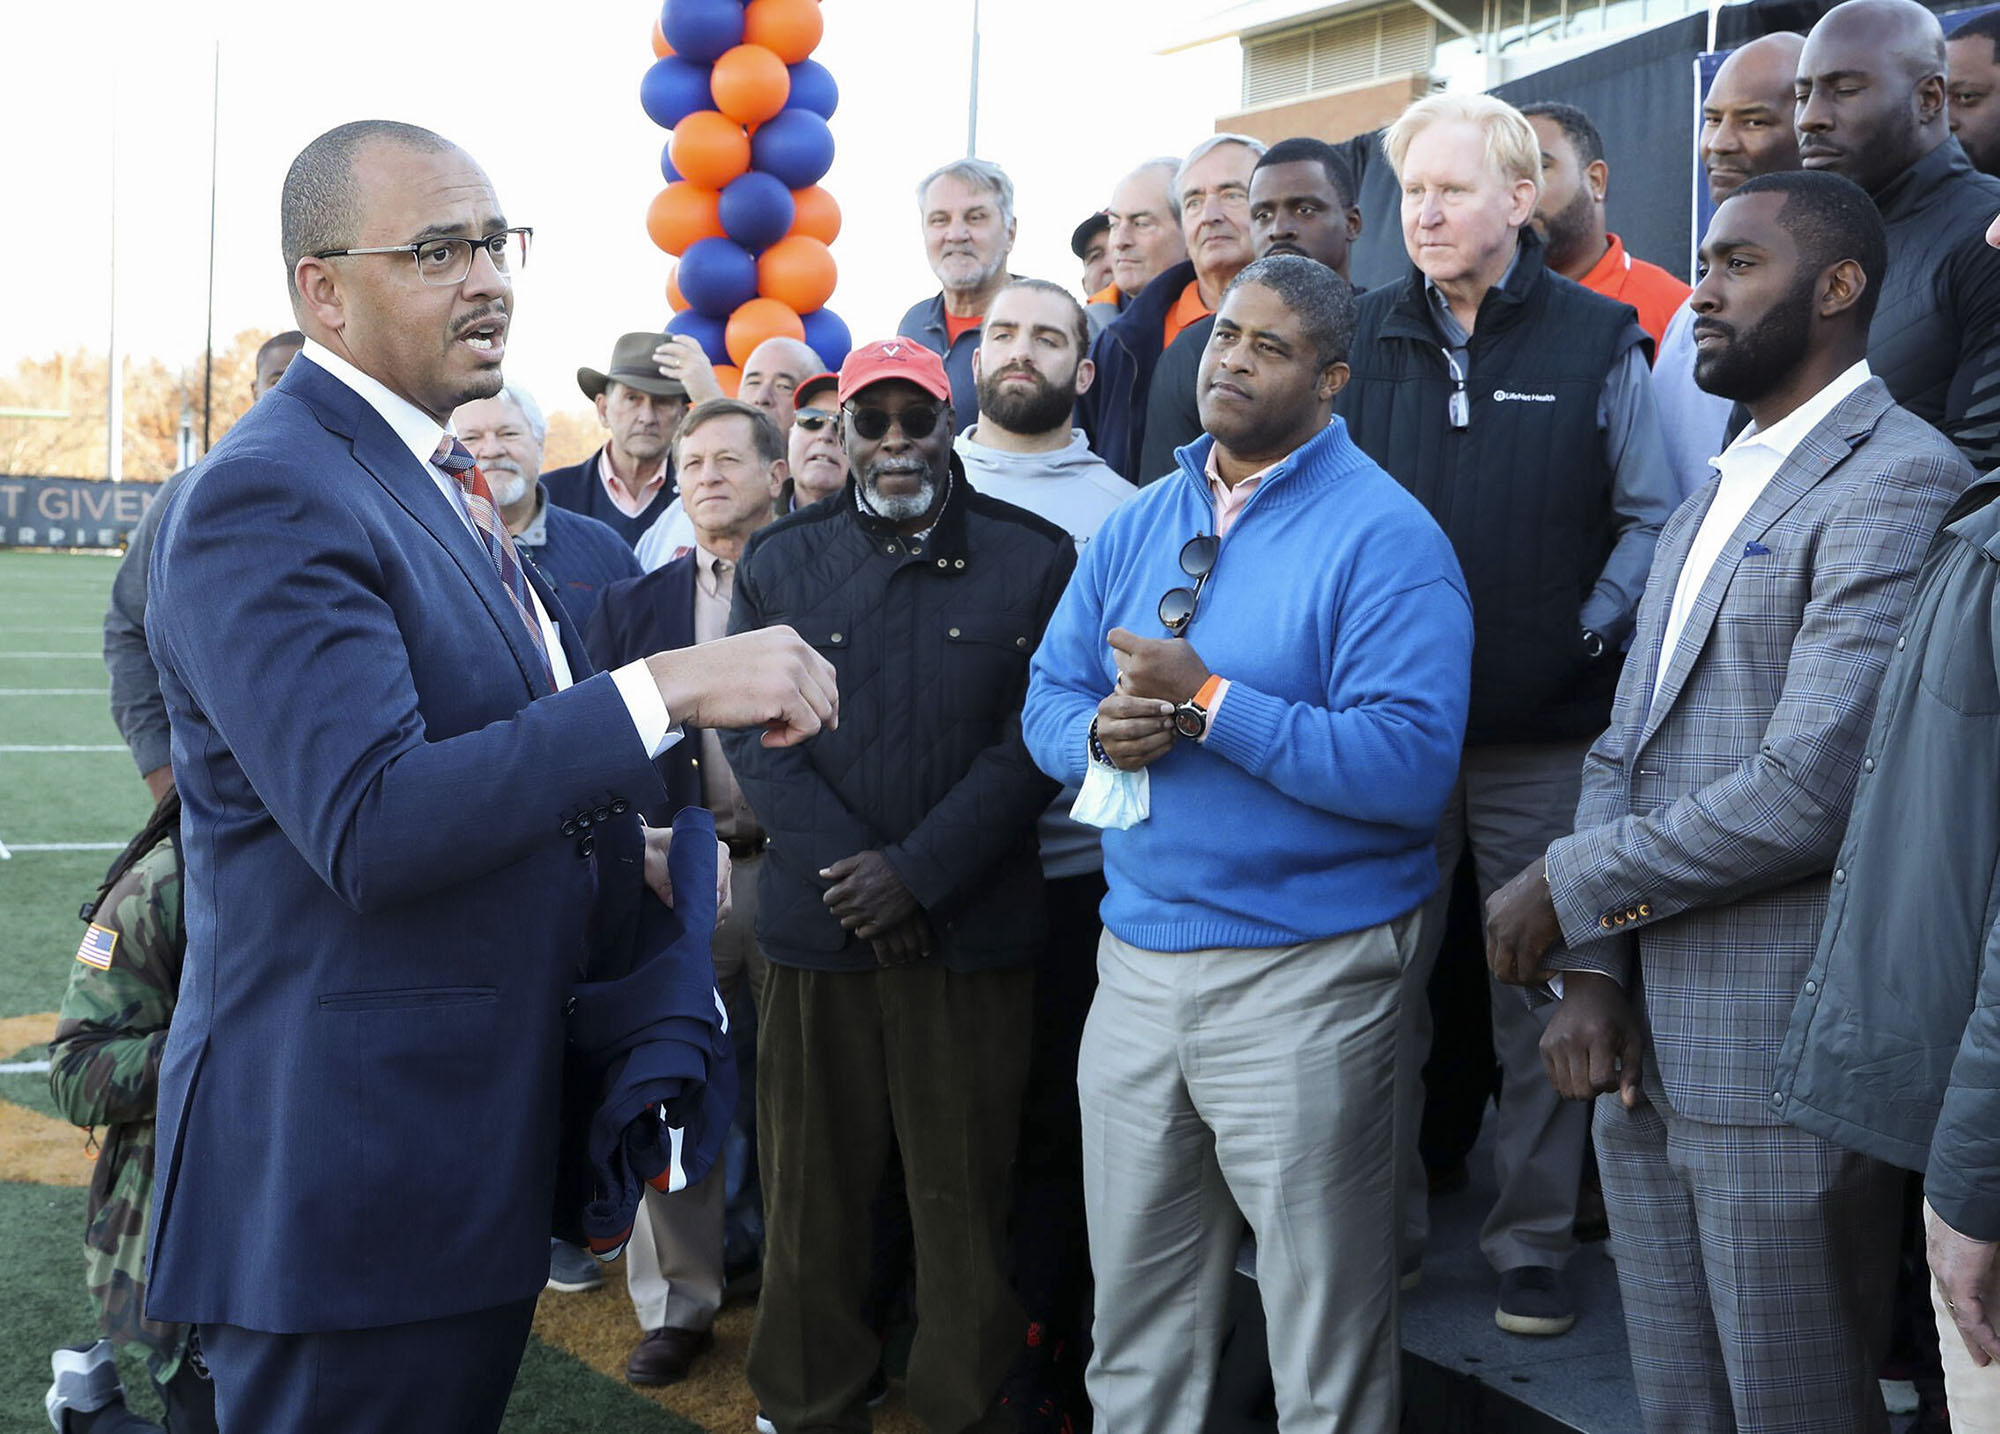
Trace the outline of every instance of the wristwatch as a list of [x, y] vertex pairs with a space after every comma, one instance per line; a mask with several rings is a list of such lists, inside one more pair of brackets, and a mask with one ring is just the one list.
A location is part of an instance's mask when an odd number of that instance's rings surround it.
[[1587, 628], [1582, 631], [1582, 644], [1584, 653], [1587, 659], [1594, 661], [1602, 657], [1607, 647], [1601, 635]]
[[1198, 741], [1206, 731], [1209, 711], [1223, 680], [1212, 673], [1189, 701], [1180, 704], [1175, 708], [1174, 725], [1179, 735]]

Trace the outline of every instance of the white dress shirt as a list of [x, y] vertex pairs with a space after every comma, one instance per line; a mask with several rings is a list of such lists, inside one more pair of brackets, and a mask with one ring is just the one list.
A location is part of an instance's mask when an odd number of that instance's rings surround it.
[[[417, 407], [310, 338], [300, 351], [302, 356], [351, 389], [374, 409], [425, 469], [440, 492], [485, 553], [485, 545], [468, 511], [457, 479], [432, 462], [445, 435], [451, 432]], [[642, 659], [610, 673], [648, 753], [656, 757], [675, 744], [682, 735], [673, 722], [657, 686]], [[573, 684], [574, 678], [561, 644], [560, 634], [531, 583], [528, 591], [559, 692]]]
[[1712, 568], [1759, 497], [1801, 439], [1873, 375], [1865, 359], [1851, 366], [1766, 431], [1752, 425], [1711, 462], [1720, 475], [1719, 486], [1696, 534], [1677, 581], [1662, 640], [1653, 694], [1656, 699], [1691, 611]]

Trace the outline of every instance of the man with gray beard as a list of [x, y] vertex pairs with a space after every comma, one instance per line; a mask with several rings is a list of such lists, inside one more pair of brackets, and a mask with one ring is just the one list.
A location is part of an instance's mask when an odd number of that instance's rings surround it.
[[[547, 425], [537, 402], [525, 389], [510, 383], [493, 397], [463, 404], [452, 414], [455, 433], [474, 458], [491, 491], [507, 531], [553, 586], [579, 640], [588, 625], [602, 589], [611, 582], [641, 575], [644, 570], [632, 550], [606, 523], [552, 504], [538, 477]], [[581, 1262], [577, 1268], [585, 1278], [598, 1273]]]
[[1058, 790], [1028, 756], [1019, 725], [1030, 657], [1076, 563], [1070, 532], [974, 489], [953, 449], [952, 385], [940, 357], [905, 337], [859, 347], [840, 368], [837, 395], [851, 477], [845, 492], [781, 518], [749, 539], [738, 566], [730, 625], [733, 634], [790, 622], [837, 667], [841, 726], [790, 752], [724, 735], [724, 755], [769, 842], [757, 889], [757, 938], [769, 964], [759, 1015], [757, 1121], [767, 1212], [764, 1280], [746, 1372], [769, 1423], [780, 1430], [867, 1427], [865, 1391], [883, 1353], [862, 1312], [869, 1278], [870, 1204], [894, 1149], [910, 1199], [921, 1332], [908, 1357], [909, 1408], [928, 1430], [1013, 1429], [999, 1389], [1027, 1327], [1004, 1273], [1011, 1170], [1030, 1055], [1036, 959], [1048, 935], [1035, 824]]

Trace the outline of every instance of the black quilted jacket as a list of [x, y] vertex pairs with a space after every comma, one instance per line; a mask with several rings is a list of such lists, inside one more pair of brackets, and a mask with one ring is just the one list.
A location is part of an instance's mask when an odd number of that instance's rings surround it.
[[795, 748], [766, 749], [755, 731], [723, 734], [728, 762], [771, 841], [758, 886], [757, 938], [772, 962], [821, 970], [875, 969], [872, 947], [847, 933], [824, 905], [823, 867], [863, 850], [880, 850], [928, 913], [934, 929], [933, 959], [960, 970], [1028, 963], [1044, 939], [1046, 922], [1034, 824], [1059, 789], [1034, 766], [1018, 723], [1032, 654], [1075, 565], [1070, 535], [1030, 513], [972, 490], [954, 454], [951, 493], [928, 537], [907, 539], [858, 510], [852, 487], [779, 520], [751, 539], [738, 568], [731, 631], [788, 623], [835, 664], [840, 691], [840, 725]]

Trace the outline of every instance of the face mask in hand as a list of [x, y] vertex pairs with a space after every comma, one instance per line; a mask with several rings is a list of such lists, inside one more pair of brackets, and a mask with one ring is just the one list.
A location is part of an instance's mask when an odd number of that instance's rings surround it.
[[1070, 814], [1077, 822], [1109, 830], [1124, 830], [1148, 819], [1150, 812], [1150, 775], [1148, 770], [1127, 771], [1093, 760], [1088, 763], [1088, 770]]

